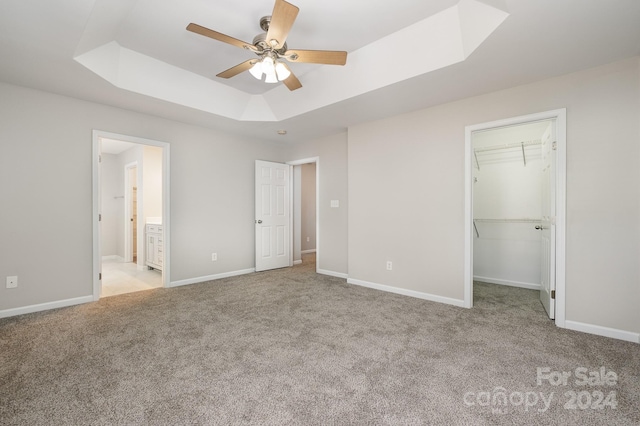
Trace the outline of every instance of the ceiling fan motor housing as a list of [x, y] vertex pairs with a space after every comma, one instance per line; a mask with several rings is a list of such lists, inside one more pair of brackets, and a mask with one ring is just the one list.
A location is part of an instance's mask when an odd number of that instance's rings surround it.
[[[266, 40], [267, 36], [267, 32], [256, 35], [253, 39], [252, 43], [260, 52], [269, 51], [273, 51], [279, 55], [283, 55], [287, 50], [287, 45], [285, 41], [284, 45], [279, 49], [273, 49]], [[261, 24], [265, 18], [269, 18], [270, 21], [270, 16], [261, 18]], [[256, 54], [261, 55], [261, 53], [255, 52]]]

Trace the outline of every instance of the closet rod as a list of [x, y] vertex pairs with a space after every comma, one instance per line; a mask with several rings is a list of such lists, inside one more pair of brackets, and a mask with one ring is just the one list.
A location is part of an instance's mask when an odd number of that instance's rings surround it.
[[537, 223], [541, 222], [541, 219], [527, 218], [494, 218], [490, 219], [486, 218], [475, 218], [474, 221], [490, 223]]
[[498, 150], [510, 149], [540, 145], [542, 144], [541, 139], [526, 141], [497, 145], [480, 148], [474, 148], [474, 153], [479, 153]]

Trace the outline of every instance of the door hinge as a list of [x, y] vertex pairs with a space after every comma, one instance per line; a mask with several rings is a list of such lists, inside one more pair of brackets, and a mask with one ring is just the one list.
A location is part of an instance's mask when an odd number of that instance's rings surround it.
[[552, 144], [552, 150], [557, 150], [557, 143], [555, 140]]
[[99, 155], [99, 163], [101, 163], [102, 159], [101, 155]]
[[102, 275], [103, 274], [99, 273], [99, 280], [102, 280]]
[[101, 214], [99, 214], [99, 221], [101, 221]]
[[551, 290], [551, 299], [555, 299], [556, 297], [556, 292], [555, 290]]

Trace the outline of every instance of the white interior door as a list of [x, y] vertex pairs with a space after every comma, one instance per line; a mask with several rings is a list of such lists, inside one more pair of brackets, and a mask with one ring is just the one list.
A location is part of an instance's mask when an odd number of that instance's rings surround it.
[[291, 266], [290, 261], [291, 240], [290, 235], [289, 181], [290, 165], [256, 160], [255, 171], [255, 225], [256, 247], [256, 271], [261, 271]]
[[541, 234], [541, 284], [540, 299], [550, 319], [555, 319], [555, 290], [556, 286], [555, 277], [555, 249], [556, 245], [555, 236], [556, 193], [555, 189], [556, 175], [555, 122], [552, 122], [542, 138], [542, 219], [539, 227]]

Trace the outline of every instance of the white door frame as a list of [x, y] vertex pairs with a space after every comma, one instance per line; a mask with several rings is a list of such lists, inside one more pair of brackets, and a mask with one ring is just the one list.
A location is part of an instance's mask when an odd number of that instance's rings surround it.
[[464, 307], [469, 308], [473, 307], [473, 242], [472, 238], [473, 226], [473, 187], [472, 183], [473, 175], [473, 150], [471, 138], [473, 132], [477, 131], [521, 124], [537, 121], [556, 119], [556, 127], [557, 158], [556, 191], [556, 315], [555, 322], [557, 326], [565, 328], [566, 288], [565, 284], [566, 210], [566, 108], [549, 111], [473, 125], [465, 127], [465, 210], [464, 214], [465, 226], [464, 285]]
[[[101, 180], [99, 172], [100, 140], [103, 138], [159, 147], [163, 149], [162, 164], [162, 211], [164, 234], [163, 262], [162, 281], [163, 286], [167, 287], [170, 282], [170, 265], [171, 261], [170, 252], [171, 248], [170, 239], [170, 143], [132, 136], [119, 134], [98, 130], [92, 130], [92, 203], [93, 251], [93, 301], [99, 300], [101, 293], [101, 283], [99, 275], [101, 271], [101, 241], [99, 217], [100, 213], [100, 205], [99, 201]], [[138, 253], [139, 258], [142, 253]]]
[[[140, 201], [142, 189], [139, 184], [141, 181], [141, 169], [137, 161], [135, 161], [124, 165], [124, 190], [125, 198], [124, 203], [125, 207], [124, 216], [125, 224], [130, 225], [123, 228], [125, 233], [124, 238], [124, 258], [125, 262], [132, 262], [133, 258], [132, 242], [133, 238], [132, 231], [130, 209], [133, 201], [132, 196], [132, 186], [130, 180], [130, 169], [136, 167], [136, 179], [138, 184], [137, 201], [137, 207], [136, 212], [137, 220], [140, 221], [141, 219], [140, 209], [141, 205]], [[140, 247], [140, 232], [138, 232], [137, 239], [138, 244], [137, 252], [141, 254]], [[141, 230], [140, 224], [138, 222], [137, 230]]]
[[[321, 247], [320, 228], [320, 201], [319, 203], [320, 195], [320, 158], [317, 156], [303, 159], [290, 161], [286, 163], [292, 167], [305, 164], [315, 163], [316, 167], [316, 273], [319, 269], [321, 252], [320, 247]], [[293, 239], [293, 206], [294, 202], [293, 177], [293, 171], [290, 174], [291, 183], [290, 181], [290, 216], [291, 244], [290, 264], [293, 265], [293, 246], [294, 248]], [[301, 234], [296, 237], [301, 238]]]

